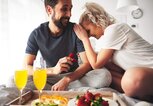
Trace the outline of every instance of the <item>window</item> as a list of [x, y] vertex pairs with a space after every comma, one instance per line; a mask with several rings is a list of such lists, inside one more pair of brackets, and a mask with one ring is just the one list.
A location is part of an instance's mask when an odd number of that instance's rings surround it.
[[0, 0], [0, 50], [1, 48], [0, 57], [1, 61], [0, 62], [0, 84], [4, 84], [7, 83], [8, 79], [7, 78], [13, 75], [14, 71], [13, 69], [18, 65], [22, 64], [25, 53], [25, 49], [27, 40], [29, 36], [33, 29], [37, 27], [41, 23], [46, 21], [46, 14], [43, 2], [40, 0]]

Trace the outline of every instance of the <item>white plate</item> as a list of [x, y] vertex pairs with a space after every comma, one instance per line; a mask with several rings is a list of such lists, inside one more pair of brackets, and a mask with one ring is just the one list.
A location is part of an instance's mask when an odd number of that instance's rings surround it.
[[[110, 99], [104, 98], [103, 99], [108, 101], [109, 105], [110, 106], [118, 106], [118, 104], [114, 101]], [[73, 99], [69, 100], [68, 105], [69, 106], [76, 106], [75, 102], [76, 100], [74, 97]]]

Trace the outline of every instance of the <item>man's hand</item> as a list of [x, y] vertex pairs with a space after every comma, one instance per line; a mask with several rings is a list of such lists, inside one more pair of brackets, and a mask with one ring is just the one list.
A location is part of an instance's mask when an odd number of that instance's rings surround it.
[[68, 72], [69, 68], [70, 70], [70, 65], [73, 65], [72, 59], [73, 60], [71, 57], [65, 57], [60, 59], [59, 59], [58, 63], [56, 65], [53, 69], [54, 74], [60, 74], [62, 72]]
[[69, 84], [70, 83], [69, 78], [65, 77], [63, 78], [55, 84], [52, 86], [51, 90], [54, 91], [61, 91], [66, 90]]

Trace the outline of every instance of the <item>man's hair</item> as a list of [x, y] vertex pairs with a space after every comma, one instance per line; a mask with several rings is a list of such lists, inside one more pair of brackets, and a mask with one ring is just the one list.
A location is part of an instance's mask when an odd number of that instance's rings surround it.
[[45, 7], [48, 5], [52, 7], [53, 9], [56, 5], [56, 3], [57, 5], [59, 0], [44, 0]]

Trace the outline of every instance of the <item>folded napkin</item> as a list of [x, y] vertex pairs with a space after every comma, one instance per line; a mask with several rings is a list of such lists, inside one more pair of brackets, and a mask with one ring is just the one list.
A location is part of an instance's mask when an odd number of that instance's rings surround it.
[[[18, 97], [19, 97], [19, 90], [15, 87], [1, 87], [0, 90], [0, 106], [3, 106], [10, 102]], [[23, 94], [29, 91], [31, 89], [26, 89], [26, 87], [23, 91]]]

